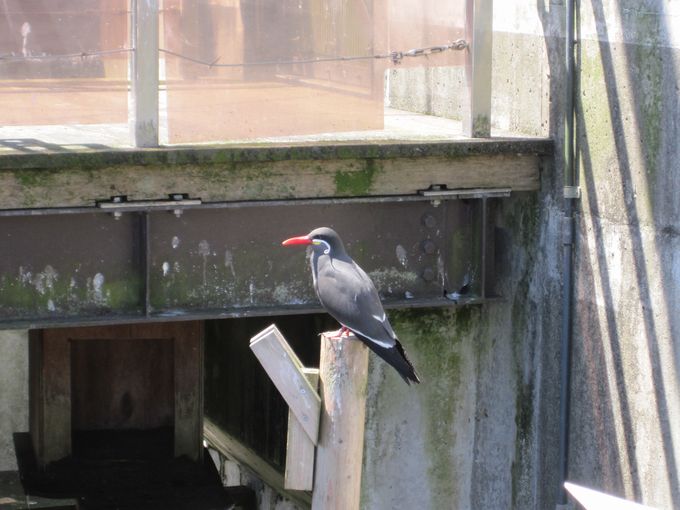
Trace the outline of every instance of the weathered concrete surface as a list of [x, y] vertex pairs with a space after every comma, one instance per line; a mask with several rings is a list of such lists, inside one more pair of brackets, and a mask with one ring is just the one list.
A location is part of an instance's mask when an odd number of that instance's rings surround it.
[[13, 470], [17, 469], [16, 459], [13, 442], [13, 433], [20, 432], [28, 432], [28, 418], [28, 332], [20, 330], [6, 330], [0, 332], [0, 471]]
[[127, 195], [130, 200], [163, 199], [170, 193], [186, 193], [205, 202], [244, 200], [260, 200], [367, 195], [410, 194], [435, 184], [446, 184], [450, 188], [507, 187], [516, 190], [536, 190], [539, 182], [540, 156], [550, 154], [552, 146], [548, 139], [514, 139], [427, 143], [362, 144], [312, 147], [308, 145], [281, 147], [235, 147], [122, 151], [38, 154], [0, 154], [0, 201], [1, 209], [93, 206], [96, 200], [106, 200], [113, 195]]
[[[579, 204], [575, 275], [576, 283], [569, 476], [573, 481], [660, 508], [680, 508], [680, 393], [678, 372], [680, 365], [680, 201], [678, 190], [680, 163], [678, 140], [680, 73], [680, 8], [676, 3], [659, 1], [587, 0], [580, 3], [577, 106], [578, 166], [583, 197]], [[564, 15], [564, 1], [523, 2], [518, 0], [494, 4], [494, 122], [507, 129], [513, 127], [532, 134], [537, 118], [556, 140], [556, 171], [561, 172], [561, 128], [563, 120], [563, 46], [560, 38]], [[533, 105], [525, 91], [543, 81]], [[553, 342], [551, 348], [557, 357], [560, 347]], [[545, 88], [545, 75], [550, 74], [549, 90]], [[551, 457], [556, 456], [555, 448], [546, 450]], [[544, 484], [549, 481], [539, 476], [535, 481]]]
[[576, 260], [576, 308], [570, 477], [575, 481], [659, 508], [680, 508], [680, 386], [680, 194], [679, 104], [680, 74], [680, 11], [675, 3], [656, 1], [637, 2], [612, 0], [607, 2], [582, 1], [582, 27], [580, 92], [577, 99], [580, 176], [584, 195], [579, 216], [579, 233]]
[[[420, 386], [407, 388], [380, 363], [373, 361], [369, 390], [362, 507], [366, 509], [416, 508], [495, 509], [554, 509], [558, 484], [557, 457], [560, 306], [561, 294], [561, 145], [563, 92], [561, 27], [564, 7], [562, 3], [511, 1], [494, 3], [494, 78], [492, 102], [492, 126], [533, 135], [556, 137], [556, 165], [543, 171], [540, 194], [514, 196], [497, 211], [501, 276], [498, 291], [506, 299], [483, 307], [444, 312], [392, 313], [393, 323], [424, 381]], [[391, 106], [455, 118], [461, 115], [457, 97], [462, 97], [461, 73], [448, 69], [431, 70], [405, 69], [390, 72]]]

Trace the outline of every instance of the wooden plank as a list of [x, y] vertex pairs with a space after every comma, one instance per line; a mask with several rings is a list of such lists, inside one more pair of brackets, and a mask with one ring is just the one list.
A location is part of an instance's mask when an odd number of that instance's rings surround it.
[[[128, 386], [141, 377], [111, 377], [113, 367], [101, 370], [92, 369], [78, 374], [72, 382], [72, 365], [75, 359], [76, 368], [88, 359], [77, 347], [70, 347], [76, 342], [107, 343], [110, 349], [127, 349], [136, 340], [172, 340], [174, 361], [166, 359], [167, 369], [174, 372], [167, 383], [148, 391], [172, 390], [175, 402], [168, 406], [168, 412], [174, 412], [174, 447], [176, 456], [186, 455], [193, 459], [202, 458], [203, 366], [203, 321], [184, 321], [167, 323], [49, 329], [30, 332], [30, 380], [31, 404], [30, 431], [40, 465], [65, 457], [71, 453], [72, 419], [86, 428], [101, 428], [108, 406], [120, 403], [118, 398], [112, 403], [100, 402], [91, 409], [77, 409], [74, 417], [72, 406], [72, 383], [83, 385], [82, 378], [99, 377], [105, 380], [89, 383], [90, 388], [97, 384], [111, 385], [108, 395], [114, 395], [125, 389], [130, 401], [130, 417], [136, 419], [135, 425], [141, 428], [158, 426], [153, 421], [157, 417], [140, 415], [134, 418], [134, 413], [166, 412], [162, 409], [144, 405], [144, 392], [133, 392]], [[127, 369], [149, 371], [148, 360], [129, 361], [130, 356], [122, 352], [110, 356], [110, 365], [127, 362]], [[86, 388], [78, 388], [74, 393], [76, 400]], [[160, 365], [155, 369], [162, 370]]]
[[279, 391], [313, 443], [317, 443], [321, 405], [320, 398], [313, 387], [307, 379], [303, 371], [304, 367], [276, 326], [272, 324], [250, 340], [250, 347]]
[[[0, 172], [0, 201], [5, 209], [19, 208], [92, 206], [95, 198], [108, 198], [111, 193], [127, 195], [130, 200], [156, 199], [167, 194], [168, 181], [176, 189], [207, 202], [306, 198], [400, 194], [412, 194], [433, 184], [445, 184], [450, 188], [509, 188], [513, 191], [539, 190], [541, 156], [533, 153], [503, 152], [503, 142], [497, 142], [497, 154], [477, 154], [452, 157], [438, 156], [429, 157], [365, 159], [277, 161], [262, 163], [215, 164], [211, 163], [161, 166], [123, 165], [92, 169], [64, 169], [47, 173], [33, 169], [10, 169]], [[345, 189], [340, 185], [344, 181], [366, 182], [365, 190]]]
[[361, 477], [364, 437], [366, 393], [368, 366], [368, 348], [354, 338], [331, 339], [322, 334], [320, 362], [320, 372], [323, 412], [319, 440], [317, 447], [312, 510], [358, 510], [360, 501]]
[[204, 437], [211, 447], [217, 450], [225, 456], [236, 461], [253, 472], [266, 484], [304, 508], [308, 508], [311, 503], [311, 496], [303, 492], [289, 492], [284, 487], [284, 475], [280, 472], [254, 451], [223, 430], [207, 418], [204, 418]]
[[158, 111], [159, 77], [159, 15], [158, 0], [132, 0], [132, 24], [131, 29], [133, 53], [131, 61], [131, 72], [132, 80], [130, 113], [132, 117], [130, 124], [132, 131], [133, 144], [137, 147], [157, 147], [159, 138], [159, 115]]
[[466, 97], [463, 103], [463, 131], [466, 136], [478, 138], [479, 137], [490, 137], [491, 111], [492, 63], [492, 43], [493, 31], [492, 24], [493, 0], [466, 0], [466, 38], [469, 44], [467, 51], [466, 66]]
[[[303, 427], [297, 419], [292, 411], [289, 410], [287, 439], [286, 460], [284, 483], [286, 489], [293, 490], [312, 491], [313, 485], [315, 445], [305, 432]], [[313, 388], [318, 389], [319, 377], [319, 369], [305, 368], [303, 371]]]
[[72, 451], [71, 408], [71, 371], [69, 338], [60, 330], [50, 330], [35, 333], [31, 338], [33, 356], [29, 368], [33, 398], [38, 397], [33, 407], [37, 412], [30, 420], [31, 428], [30, 432], [34, 443], [38, 464], [42, 466], [70, 455]]
[[[202, 437], [203, 431], [203, 333], [204, 321], [191, 321], [171, 324], [160, 324], [174, 337], [175, 380], [174, 451], [176, 457], [185, 455], [194, 460], [202, 459], [203, 455]], [[151, 324], [144, 327], [152, 327]]]

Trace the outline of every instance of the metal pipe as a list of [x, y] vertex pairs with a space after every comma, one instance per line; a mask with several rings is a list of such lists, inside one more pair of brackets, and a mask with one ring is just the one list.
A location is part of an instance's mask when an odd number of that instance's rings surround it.
[[567, 0], [565, 4], [566, 14], [565, 37], [565, 75], [566, 81], [564, 135], [564, 213], [562, 227], [563, 283], [561, 343], [560, 382], [559, 428], [559, 484], [557, 502], [557, 508], [567, 508], [568, 499], [564, 484], [567, 480], [569, 463], [569, 438], [571, 359], [573, 302], [574, 200], [579, 195], [573, 192], [577, 183], [574, 161], [575, 146], [574, 141], [574, 122], [575, 112], [574, 108], [575, 32], [575, 0]]

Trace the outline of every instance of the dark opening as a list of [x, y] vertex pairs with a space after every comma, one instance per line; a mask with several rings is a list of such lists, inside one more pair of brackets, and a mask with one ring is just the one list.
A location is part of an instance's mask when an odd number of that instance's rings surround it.
[[80, 339], [71, 341], [72, 440], [74, 457], [86, 459], [142, 459], [169, 458], [173, 457], [174, 417], [174, 352], [172, 339], [133, 339]]
[[340, 327], [328, 314], [308, 314], [283, 316], [212, 320], [205, 321], [205, 384], [204, 388], [205, 416], [229, 434], [252, 449], [283, 472], [285, 461], [288, 407], [250, 349], [248, 340], [274, 322], [306, 367], [318, 367], [320, 348], [319, 334]]

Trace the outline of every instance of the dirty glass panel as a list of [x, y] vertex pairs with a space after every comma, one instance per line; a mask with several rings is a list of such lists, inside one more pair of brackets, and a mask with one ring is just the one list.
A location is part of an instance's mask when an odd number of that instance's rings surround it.
[[80, 125], [101, 124], [127, 126], [128, 60], [131, 54], [127, 50], [129, 9], [128, 0], [4, 0], [0, 5], [0, 126], [16, 126], [17, 137], [22, 137], [20, 126]]
[[[425, 48], [450, 44], [460, 39], [465, 39], [465, 0], [387, 0], [389, 7], [389, 47], [391, 51], [398, 51], [405, 52], [412, 49]], [[406, 57], [397, 65], [392, 67], [420, 67], [464, 65], [465, 51], [445, 51], [421, 57]]]
[[141, 313], [143, 286], [140, 264], [139, 219], [135, 214], [124, 215], [117, 220], [107, 214], [90, 214], [14, 217], [0, 217], [0, 320], [81, 318]]
[[383, 32], [384, 16], [377, 16], [375, 2], [362, 0], [336, 2], [317, 0], [187, 0], [167, 0], [162, 11], [162, 38], [161, 67], [167, 86], [167, 125], [170, 143], [281, 136], [382, 128], [383, 119], [382, 100], [384, 62], [370, 59], [341, 62], [309, 62], [340, 56], [370, 56], [381, 48], [375, 36]]

